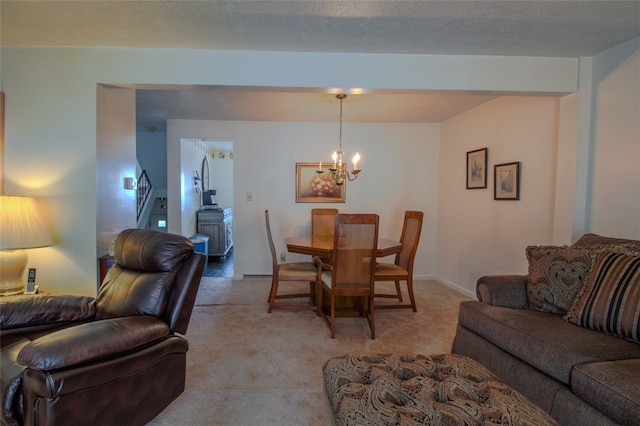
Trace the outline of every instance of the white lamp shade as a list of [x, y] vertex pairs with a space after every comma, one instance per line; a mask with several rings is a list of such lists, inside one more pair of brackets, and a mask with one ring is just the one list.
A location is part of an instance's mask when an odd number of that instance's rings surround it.
[[52, 241], [49, 233], [38, 211], [34, 198], [22, 196], [18, 196], [0, 195], [0, 250], [13, 250], [43, 247], [52, 245]]

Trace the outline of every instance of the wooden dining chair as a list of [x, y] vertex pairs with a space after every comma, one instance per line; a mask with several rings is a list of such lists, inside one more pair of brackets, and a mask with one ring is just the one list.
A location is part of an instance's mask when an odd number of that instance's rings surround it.
[[333, 241], [334, 225], [334, 217], [340, 212], [335, 208], [315, 208], [311, 210], [311, 229], [312, 241], [317, 239]]
[[[312, 244], [321, 241], [333, 242], [334, 226], [334, 218], [340, 212], [335, 208], [313, 208], [311, 211], [311, 228]], [[326, 263], [330, 263], [330, 259], [323, 257], [322, 260]]]
[[[265, 210], [265, 218], [267, 234], [272, 260], [272, 280], [268, 303], [268, 314], [274, 309], [293, 310], [310, 309], [315, 310], [315, 297], [317, 273], [316, 265], [312, 262], [289, 262], [279, 264], [275, 247], [272, 236], [268, 210]], [[281, 281], [297, 281], [309, 283], [309, 292], [301, 293], [296, 293], [278, 294], [278, 286]], [[296, 298], [301, 298], [304, 297], [309, 297], [312, 303], [308, 305], [297, 305], [275, 304], [275, 299]]]
[[[376, 309], [393, 309], [412, 308], [414, 312], [417, 312], [416, 304], [413, 289], [413, 269], [414, 261], [420, 237], [423, 220], [423, 212], [419, 211], [405, 211], [404, 222], [400, 240], [402, 244], [402, 250], [396, 254], [395, 263], [378, 263], [376, 268], [374, 282], [394, 281], [396, 294], [378, 293], [374, 293], [376, 298], [396, 298], [400, 303], [395, 303], [375, 304]], [[410, 299], [410, 304], [403, 304], [402, 292], [400, 286], [400, 281], [406, 281], [408, 294]]]
[[[331, 330], [331, 339], [335, 338], [336, 302], [336, 297], [357, 297], [362, 298], [361, 316], [366, 317], [371, 331], [371, 338], [375, 340], [375, 322], [373, 297], [375, 264], [378, 236], [379, 217], [375, 214], [339, 214], [335, 216], [333, 249], [330, 265], [324, 262], [319, 258], [315, 257], [318, 267], [318, 287], [316, 291], [318, 298], [318, 314], [323, 316]], [[328, 295], [329, 299], [329, 313], [324, 312], [322, 299]]]

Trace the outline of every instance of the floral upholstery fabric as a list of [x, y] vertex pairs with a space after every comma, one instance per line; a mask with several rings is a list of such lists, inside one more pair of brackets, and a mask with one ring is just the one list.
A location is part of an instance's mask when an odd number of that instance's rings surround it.
[[453, 354], [436, 355], [346, 355], [328, 360], [323, 367], [325, 387], [339, 425], [438, 425], [442, 424], [459, 425], [553, 425], [557, 424], [547, 413], [527, 400], [524, 396], [502, 383], [488, 370], [470, 358]]

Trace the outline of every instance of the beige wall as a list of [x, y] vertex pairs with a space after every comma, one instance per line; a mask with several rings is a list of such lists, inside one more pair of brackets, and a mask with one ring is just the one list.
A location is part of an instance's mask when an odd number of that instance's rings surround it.
[[[448, 283], [473, 291], [477, 277], [491, 273], [517, 273], [526, 270], [525, 247], [529, 244], [549, 244], [553, 241], [558, 140], [559, 99], [542, 97], [502, 97], [446, 121], [442, 125], [438, 207], [437, 276]], [[494, 165], [519, 161], [521, 169], [520, 200], [494, 200]], [[488, 189], [466, 189], [466, 151], [488, 147]]]

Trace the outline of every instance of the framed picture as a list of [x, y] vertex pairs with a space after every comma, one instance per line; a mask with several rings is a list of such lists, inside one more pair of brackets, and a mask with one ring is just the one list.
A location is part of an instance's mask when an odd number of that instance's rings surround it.
[[487, 188], [487, 155], [488, 149], [486, 148], [476, 150], [467, 152], [467, 156], [466, 189], [476, 189]]
[[[296, 163], [296, 203], [344, 203], [346, 200], [346, 185], [337, 185], [329, 173], [330, 164], [304, 162]], [[322, 173], [317, 173], [318, 170], [322, 170]]]
[[519, 200], [520, 190], [520, 162], [513, 162], [496, 165], [494, 167], [494, 200]]

